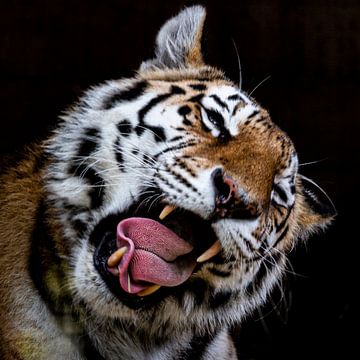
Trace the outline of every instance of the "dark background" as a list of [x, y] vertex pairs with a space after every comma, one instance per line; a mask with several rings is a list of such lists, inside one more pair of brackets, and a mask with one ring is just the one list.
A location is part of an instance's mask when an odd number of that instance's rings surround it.
[[302, 163], [322, 160], [315, 164], [301, 167], [300, 171], [323, 187], [336, 204], [338, 215], [336, 222], [326, 233], [313, 236], [306, 245], [299, 246], [291, 256], [294, 274], [287, 274], [284, 295], [274, 293], [273, 300], [252, 317], [236, 333], [239, 342], [240, 358], [245, 360], [298, 359], [354, 359], [353, 351], [358, 351], [355, 335], [358, 331], [356, 317], [358, 306], [355, 293], [359, 284], [357, 269], [359, 255], [358, 216], [355, 207], [358, 200], [359, 117], [358, 112], [360, 100], [360, 1], [340, 0], [220, 0], [214, 1], [126, 0], [80, 1], [36, 0], [0, 2], [0, 51], [1, 93], [0, 154], [12, 153], [27, 143], [46, 136], [53, 127], [60, 112], [74, 101], [89, 86], [107, 79], [130, 76], [143, 60], [152, 56], [153, 43], [158, 30], [165, 20], [179, 11], [184, 6], [199, 2], [207, 6], [208, 14], [205, 29], [205, 56], [208, 63], [223, 68], [229, 77], [236, 81], [239, 77], [234, 41], [240, 54], [243, 74], [243, 89], [249, 92], [267, 76], [272, 76], [252, 94], [262, 105], [270, 110], [273, 120], [289, 133], [295, 143]]

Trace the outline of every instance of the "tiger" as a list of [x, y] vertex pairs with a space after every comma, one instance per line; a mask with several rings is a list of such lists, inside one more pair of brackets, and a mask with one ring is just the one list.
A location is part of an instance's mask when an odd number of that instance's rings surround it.
[[240, 324], [262, 305], [275, 287], [280, 286], [288, 265], [288, 255], [297, 243], [305, 241], [312, 233], [325, 229], [335, 217], [335, 212], [298, 172], [299, 162], [293, 142], [272, 120], [268, 111], [217, 68], [204, 63], [201, 45], [206, 9], [199, 4], [184, 9], [163, 24], [157, 35], [154, 58], [142, 62], [133, 77], [105, 82], [90, 89], [60, 117], [58, 125], [48, 138], [28, 146], [22, 157], [2, 170], [0, 185], [0, 237], [1, 245], [0, 270], [0, 357], [5, 360], [76, 359], [237, 359], [237, 350], [230, 330], [235, 324]]

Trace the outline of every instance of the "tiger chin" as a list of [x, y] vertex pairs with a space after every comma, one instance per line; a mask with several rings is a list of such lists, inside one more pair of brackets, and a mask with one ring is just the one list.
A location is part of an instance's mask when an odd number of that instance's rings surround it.
[[268, 112], [217, 69], [204, 63], [200, 47], [205, 14], [204, 7], [194, 6], [185, 9], [164, 24], [157, 36], [154, 58], [143, 62], [133, 78], [109, 81], [88, 91], [62, 118], [57, 128], [49, 139], [29, 147], [24, 158], [1, 173], [0, 196], [1, 217], [0, 222], [1, 255], [0, 260], [0, 354], [3, 359], [237, 359], [236, 350], [228, 331], [263, 303], [274, 286], [281, 285], [281, 279], [287, 264], [287, 255], [299, 240], [306, 239], [312, 232], [326, 227], [335, 215], [330, 205], [320, 199], [315, 189], [309, 189], [298, 171], [298, 156], [290, 138], [273, 123]]

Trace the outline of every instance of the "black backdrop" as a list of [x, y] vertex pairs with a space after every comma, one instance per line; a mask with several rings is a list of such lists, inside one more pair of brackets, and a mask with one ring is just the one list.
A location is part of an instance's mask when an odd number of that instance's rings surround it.
[[[266, 77], [272, 76], [254, 92], [255, 98], [270, 111], [274, 120], [293, 138], [302, 163], [322, 160], [316, 164], [301, 166], [301, 172], [317, 181], [328, 193], [335, 203], [339, 214], [335, 223], [326, 234], [314, 235], [306, 245], [298, 247], [291, 256], [295, 274], [287, 274], [284, 295], [275, 293], [271, 302], [252, 317], [236, 332], [242, 360], [353, 358], [352, 352], [355, 348], [355, 314], [358, 310], [355, 292], [359, 282], [357, 271], [358, 254], [357, 215], [358, 153], [360, 56], [360, 2], [355, 0], [218, 0], [194, 2], [205, 4], [208, 10], [205, 32], [205, 52], [207, 61], [224, 69], [228, 76], [236, 81], [240, 77], [233, 40], [239, 51], [243, 72], [243, 89], [249, 92]], [[194, 1], [167, 0], [71, 0], [0, 2], [0, 42], [1, 99], [0, 148], [1, 154], [12, 152], [29, 142], [44, 137], [53, 126], [60, 112], [77, 98], [84, 89], [103, 80], [131, 75], [143, 59], [151, 57], [155, 33], [166, 19]]]

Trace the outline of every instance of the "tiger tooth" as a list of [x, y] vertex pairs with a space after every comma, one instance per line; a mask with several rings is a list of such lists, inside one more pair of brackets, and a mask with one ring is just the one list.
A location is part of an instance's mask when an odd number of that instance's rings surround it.
[[154, 284], [156, 285], [152, 285], [144, 289], [137, 293], [138, 296], [147, 296], [157, 291], [157, 290], [162, 286]]
[[115, 267], [108, 267], [108, 271], [113, 275], [115, 276], [119, 276], [119, 270]]
[[166, 205], [161, 212], [159, 216], [159, 219], [162, 220], [166, 217], [172, 212], [175, 210], [176, 206], [170, 205]]
[[115, 267], [120, 261], [123, 256], [126, 252], [127, 251], [127, 247], [122, 247], [118, 249], [108, 258], [107, 264], [110, 268]]
[[213, 245], [208, 249], [200, 256], [197, 258], [197, 262], [200, 263], [204, 262], [208, 260], [218, 254], [221, 250], [221, 244], [219, 240], [216, 240]]

